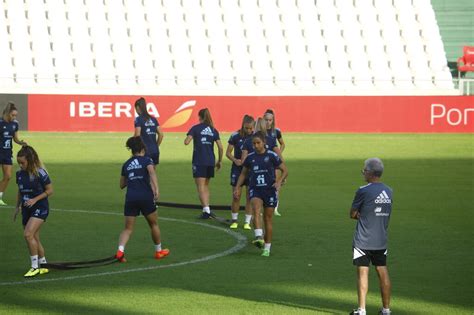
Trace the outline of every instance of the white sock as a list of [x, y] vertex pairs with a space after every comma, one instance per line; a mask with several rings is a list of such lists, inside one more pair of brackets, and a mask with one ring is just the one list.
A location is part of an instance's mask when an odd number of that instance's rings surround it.
[[366, 315], [366, 309], [358, 308], [359, 313], [362, 315]]
[[46, 264], [47, 262], [46, 258], [45, 257], [41, 257], [38, 259], [40, 265], [41, 264]]
[[0, 192], [0, 200], [3, 199], [3, 192]]
[[238, 220], [238, 213], [232, 213], [231, 216], [232, 216], [232, 220]]
[[155, 244], [155, 249], [156, 253], [157, 251], [161, 251], [162, 250], [162, 246], [160, 242], [159, 244]]
[[203, 212], [211, 214], [210, 213], [210, 207], [209, 206], [205, 206], [204, 208], [203, 206]]
[[271, 243], [265, 243], [264, 246], [265, 251], [266, 250], [270, 250], [271, 248]]
[[390, 313], [390, 309], [388, 308], [382, 308], [382, 314], [389, 314]]
[[263, 235], [263, 229], [254, 229], [255, 238], [256, 237], [262, 237]]
[[121, 245], [119, 245], [118, 248], [119, 251], [124, 252], [124, 250], [125, 246]]
[[31, 267], [35, 269], [38, 269], [38, 255], [33, 255], [35, 256], [30, 256], [31, 262]]
[[246, 224], [250, 224], [252, 216], [253, 215], [245, 215], [245, 222]]

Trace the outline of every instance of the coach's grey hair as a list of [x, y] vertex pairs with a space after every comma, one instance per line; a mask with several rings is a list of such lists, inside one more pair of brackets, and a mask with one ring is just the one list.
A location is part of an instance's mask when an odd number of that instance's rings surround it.
[[375, 157], [376, 158], [370, 158], [365, 161], [364, 166], [365, 170], [368, 172], [372, 175], [377, 177], [381, 177], [384, 169], [383, 161], [379, 158]]

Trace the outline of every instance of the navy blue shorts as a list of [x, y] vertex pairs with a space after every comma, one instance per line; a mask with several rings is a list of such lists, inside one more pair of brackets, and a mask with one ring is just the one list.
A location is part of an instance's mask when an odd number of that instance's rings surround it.
[[193, 177], [194, 178], [213, 178], [214, 176], [214, 166], [208, 166], [196, 165], [192, 165]]
[[148, 154], [147, 152], [146, 156], [151, 158], [154, 164], [154, 165], [158, 165], [159, 163], [159, 153], [152, 153]]
[[274, 208], [277, 206], [278, 202], [278, 198], [276, 193], [276, 189], [272, 187], [273, 188], [260, 189], [254, 188], [250, 188], [249, 191], [249, 199], [256, 198], [261, 199], [263, 202], [263, 206], [266, 208]]
[[34, 205], [32, 205], [34, 206], [27, 208], [29, 207], [22, 206], [22, 222], [23, 226], [26, 226], [30, 218], [33, 217], [40, 219], [41, 219], [45, 221], [49, 214], [49, 208], [36, 207], [38, 206]]
[[[242, 171], [242, 168], [238, 167], [237, 167], [234, 165], [232, 165], [230, 176], [230, 185], [234, 187], [236, 186], [237, 182]], [[248, 186], [249, 181], [249, 177], [247, 176], [245, 179], [243, 184], [241, 185], [244, 186]]]
[[12, 156], [10, 153], [6, 154], [0, 153], [0, 165], [13, 165], [13, 161]]
[[156, 211], [156, 206], [154, 201], [152, 200], [137, 200], [135, 201], [126, 201], [124, 207], [124, 216], [133, 216], [135, 217], [140, 215], [140, 213], [146, 216]]

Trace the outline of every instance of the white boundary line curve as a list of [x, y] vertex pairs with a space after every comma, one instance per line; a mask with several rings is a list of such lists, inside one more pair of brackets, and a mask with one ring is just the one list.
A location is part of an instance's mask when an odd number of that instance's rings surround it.
[[[58, 278], [50, 278], [34, 280], [30, 280], [7, 282], [0, 282], [0, 286], [26, 285], [47, 282], [71, 280], [114, 275], [135, 272], [147, 271], [152, 270], [178, 267], [193, 264], [204, 262], [230, 255], [239, 251], [247, 245], [247, 237], [241, 234], [228, 229], [207, 224], [198, 222], [192, 222], [184, 220], [164, 217], [159, 217], [160, 220], [183, 223], [201, 226], [221, 231], [235, 238], [238, 242], [234, 246], [222, 252], [207, 256], [187, 261], [164, 265], [160, 265], [123, 270], [88, 274], [74, 276], [70, 276]], [[69, 210], [63, 209], [51, 209], [52, 211], [82, 213], [94, 214], [115, 215], [122, 216], [121, 213], [98, 211], [94, 211], [74, 209]]]

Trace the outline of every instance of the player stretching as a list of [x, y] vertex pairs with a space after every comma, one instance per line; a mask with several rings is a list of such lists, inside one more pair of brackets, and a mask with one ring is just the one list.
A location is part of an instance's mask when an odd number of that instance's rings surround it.
[[[288, 175], [288, 170], [284, 163], [275, 152], [265, 148], [265, 134], [260, 131], [251, 136], [255, 152], [249, 154], [244, 162], [242, 172], [237, 182], [234, 194], [235, 198], [240, 198], [241, 191], [241, 187], [248, 173], [249, 177], [249, 196], [253, 212], [255, 239], [252, 243], [260, 248], [264, 248], [261, 256], [270, 256], [272, 237], [272, 217], [274, 212], [274, 208], [277, 203], [277, 191], [281, 188], [281, 183]], [[264, 239], [263, 234], [261, 213], [262, 205], [264, 210], [263, 218], [265, 229]], [[275, 170], [280, 169], [283, 175], [278, 179], [275, 178]]]
[[[242, 170], [242, 160], [241, 158], [243, 145], [246, 139], [251, 138], [255, 122], [252, 116], [246, 115], [243, 118], [241, 129], [238, 131], [233, 133], [230, 137], [227, 148], [226, 153], [227, 158], [233, 162], [231, 169], [231, 181], [232, 191], [235, 191], [236, 184]], [[230, 226], [231, 229], [238, 229], [238, 217], [240, 205], [240, 199], [233, 198], [231, 207], [232, 213], [232, 222]], [[250, 223], [252, 217], [250, 203], [248, 196], [248, 190], [247, 188], [245, 212], [246, 212], [245, 219], [244, 229], [251, 230]], [[248, 186], [248, 180], [245, 180], [243, 185]]]
[[48, 197], [52, 195], [53, 189], [48, 173], [44, 168], [35, 150], [29, 146], [23, 146], [17, 154], [17, 159], [20, 169], [16, 174], [16, 181], [19, 188], [16, 208], [14, 212], [13, 220], [15, 221], [18, 214], [21, 209], [22, 217], [22, 223], [24, 227], [24, 237], [27, 243], [30, 255], [31, 263], [31, 268], [23, 277], [30, 278], [41, 274], [45, 274], [50, 271], [45, 268], [40, 268], [41, 264], [46, 264], [45, 251], [40, 239], [40, 230], [49, 213], [49, 208]]
[[159, 188], [153, 162], [150, 157], [145, 156], [145, 145], [140, 137], [130, 137], [126, 143], [126, 147], [130, 149], [132, 153], [132, 157], [123, 164], [120, 181], [120, 189], [127, 187], [126, 199], [124, 208], [125, 224], [125, 228], [121, 233], [119, 239], [119, 244], [116, 257], [121, 263], [126, 261], [124, 255], [125, 247], [132, 233], [137, 216], [142, 212], [151, 230], [152, 239], [154, 243], [155, 251], [155, 258], [160, 259], [168, 255], [170, 250], [162, 248], [160, 230], [158, 224], [158, 217], [155, 203], [158, 199], [159, 195]]
[[378, 314], [392, 314], [389, 308], [390, 302], [390, 298], [391, 284], [386, 264], [387, 254], [388, 225], [392, 209], [392, 189], [384, 184], [380, 181], [384, 168], [382, 161], [378, 158], [371, 158], [366, 160], [362, 172], [365, 180], [368, 184], [359, 188], [356, 193], [350, 211], [350, 218], [357, 220], [353, 241], [353, 263], [357, 268], [357, 284], [359, 308], [350, 314], [366, 315], [366, 297], [368, 289], [368, 283], [369, 267], [371, 263], [374, 265], [378, 275], [383, 307]]

